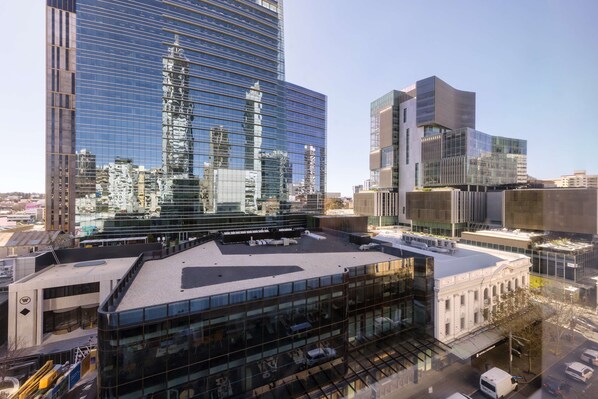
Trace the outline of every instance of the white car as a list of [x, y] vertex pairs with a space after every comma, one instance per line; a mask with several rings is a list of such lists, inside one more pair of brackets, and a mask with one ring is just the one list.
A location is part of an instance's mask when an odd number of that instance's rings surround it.
[[592, 376], [594, 370], [590, 367], [583, 364], [579, 362], [572, 362], [567, 365], [565, 372], [567, 376], [582, 382], [586, 383]]
[[332, 359], [336, 357], [336, 350], [332, 348], [326, 348], [320, 348], [311, 350], [307, 352], [305, 359], [305, 366], [310, 367], [322, 362]]
[[587, 363], [593, 366], [598, 366], [598, 351], [590, 349], [586, 349], [581, 355], [580, 358], [582, 361]]

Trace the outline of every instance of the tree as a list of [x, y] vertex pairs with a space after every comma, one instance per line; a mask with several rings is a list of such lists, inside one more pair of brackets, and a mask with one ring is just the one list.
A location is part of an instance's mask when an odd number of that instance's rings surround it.
[[537, 327], [543, 319], [544, 310], [541, 304], [532, 300], [530, 290], [519, 288], [515, 290], [507, 292], [501, 296], [499, 302], [490, 309], [487, 309], [487, 315], [490, 322], [504, 337], [509, 339], [510, 352], [509, 355], [509, 372], [512, 372], [511, 367], [513, 348], [513, 343], [515, 343], [519, 351], [523, 350], [528, 358], [528, 372], [532, 373], [532, 359], [540, 355], [542, 348], [542, 329]]
[[550, 313], [546, 319], [551, 322], [547, 324], [550, 337], [555, 343], [553, 351], [556, 356], [560, 355], [560, 347], [562, 339], [568, 331], [572, 332], [576, 322], [576, 317], [579, 316], [579, 308], [573, 305], [572, 301], [564, 291], [562, 298], [559, 297], [558, 291], [542, 290], [542, 296], [547, 300], [550, 307]]
[[340, 198], [326, 198], [325, 201], [325, 211], [337, 209], [341, 209], [345, 208], [343, 200]]

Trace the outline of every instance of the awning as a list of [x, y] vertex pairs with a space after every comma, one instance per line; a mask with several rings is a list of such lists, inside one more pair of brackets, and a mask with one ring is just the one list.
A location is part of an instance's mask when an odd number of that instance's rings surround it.
[[486, 351], [494, 347], [494, 345], [503, 340], [504, 338], [494, 327], [480, 332], [475, 335], [461, 339], [450, 345], [451, 347], [450, 353], [451, 353], [458, 357], [462, 360], [466, 360], [477, 355], [479, 355]]

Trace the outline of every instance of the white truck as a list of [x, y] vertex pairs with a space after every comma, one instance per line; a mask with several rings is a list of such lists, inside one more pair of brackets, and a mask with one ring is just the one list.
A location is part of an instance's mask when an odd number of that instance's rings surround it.
[[502, 398], [517, 389], [517, 381], [507, 372], [499, 368], [495, 367], [480, 375], [480, 390], [485, 394], [492, 398]]

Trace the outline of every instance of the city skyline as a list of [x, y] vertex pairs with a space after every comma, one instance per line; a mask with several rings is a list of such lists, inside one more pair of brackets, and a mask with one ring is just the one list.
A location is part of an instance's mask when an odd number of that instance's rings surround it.
[[[571, 4], [537, 1], [514, 7], [507, 4], [479, 4], [469, 1], [459, 1], [457, 7], [436, 2], [424, 10], [422, 5], [382, 2], [369, 9], [343, 9], [338, 13], [341, 2], [331, 1], [323, 4], [309, 1], [287, 1], [285, 5], [286, 79], [328, 95], [328, 191], [349, 195], [352, 186], [368, 178], [369, 103], [384, 93], [427, 76], [435, 75], [464, 90], [476, 91], [478, 98], [478, 128], [496, 135], [526, 139], [529, 147], [528, 172], [538, 178], [555, 178], [582, 168], [592, 174], [598, 172], [598, 161], [592, 157], [593, 147], [598, 141], [592, 134], [590, 117], [598, 102], [591, 94], [598, 85], [598, 77], [592, 72], [598, 64], [596, 49], [598, 28], [590, 21], [598, 7], [588, 0]], [[12, 37], [7, 50], [19, 63], [3, 63], [2, 74], [11, 77], [6, 84], [8, 95], [2, 99], [3, 144], [0, 148], [0, 166], [3, 170], [0, 191], [44, 191], [44, 162], [45, 100], [44, 95], [45, 23], [43, 2], [35, 2], [40, 7], [32, 7], [24, 2], [7, 2], [0, 5], [1, 15], [27, 15], [28, 19], [6, 18], [2, 28], [5, 37]], [[429, 30], [416, 30], [424, 17]], [[333, 17], [334, 24], [325, 23]], [[13, 73], [17, 64], [19, 73]]]

